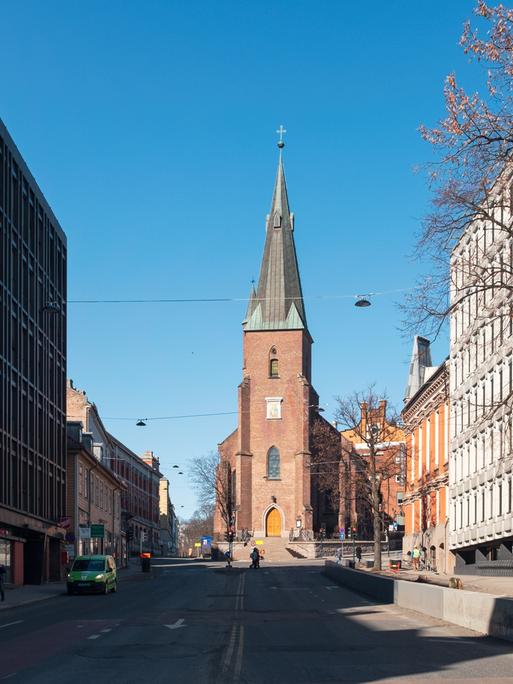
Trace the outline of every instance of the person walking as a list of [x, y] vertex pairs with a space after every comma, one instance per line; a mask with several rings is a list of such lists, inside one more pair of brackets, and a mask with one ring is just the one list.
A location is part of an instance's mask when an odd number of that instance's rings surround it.
[[420, 555], [420, 551], [418, 546], [415, 546], [412, 553], [413, 567], [414, 570], [419, 570]]
[[0, 599], [2, 602], [5, 601], [4, 582], [5, 577], [6, 573], [6, 570], [4, 565], [0, 564]]
[[257, 548], [255, 547], [252, 551], [250, 555], [250, 557], [252, 561], [250, 568], [254, 569], [258, 569], [259, 567], [260, 558], [260, 554]]

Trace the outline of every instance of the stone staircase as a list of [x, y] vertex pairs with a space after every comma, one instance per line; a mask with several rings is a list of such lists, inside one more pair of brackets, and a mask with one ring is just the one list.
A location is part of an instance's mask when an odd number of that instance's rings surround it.
[[267, 537], [263, 539], [264, 544], [262, 546], [265, 550], [264, 562], [291, 562], [294, 558], [292, 554], [287, 550], [288, 540], [284, 538], [276, 537]]

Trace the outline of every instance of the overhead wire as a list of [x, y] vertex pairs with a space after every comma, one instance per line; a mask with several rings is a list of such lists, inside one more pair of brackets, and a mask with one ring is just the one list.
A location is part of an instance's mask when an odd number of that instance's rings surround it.
[[[197, 298], [156, 298], [134, 299], [72, 299], [67, 301], [68, 304], [136, 304], [159, 303], [219, 303], [238, 302], [259, 301], [266, 301], [273, 298], [257, 297], [218, 297], [214, 298], [210, 297], [199, 297]], [[325, 295], [315, 295], [301, 298], [304, 300], [321, 300], [350, 299], [362, 296], [382, 296], [407, 291], [412, 288], [398, 288], [389, 290], [362, 293]], [[285, 299], [295, 300], [298, 297], [285, 297]]]

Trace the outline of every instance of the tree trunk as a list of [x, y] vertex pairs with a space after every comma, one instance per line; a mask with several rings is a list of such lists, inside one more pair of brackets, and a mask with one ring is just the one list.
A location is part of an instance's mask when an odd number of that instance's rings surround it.
[[376, 455], [373, 443], [370, 450], [371, 462], [371, 493], [373, 517], [374, 558], [374, 570], [381, 570], [381, 524], [379, 506], [379, 487], [377, 479], [376, 464]]

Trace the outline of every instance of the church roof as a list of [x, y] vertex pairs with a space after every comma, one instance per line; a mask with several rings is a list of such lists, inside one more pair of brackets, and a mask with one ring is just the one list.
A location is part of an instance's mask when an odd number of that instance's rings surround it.
[[431, 358], [430, 341], [420, 336], [414, 336], [413, 347], [409, 371], [408, 380], [405, 392], [404, 402], [407, 403], [418, 391], [422, 386], [437, 369], [439, 367], [433, 367]]
[[246, 330], [306, 329], [307, 325], [293, 233], [293, 215], [290, 211], [282, 157], [283, 143], [279, 143], [280, 151], [271, 209], [266, 222], [266, 239], [257, 290], [252, 289], [247, 312], [243, 325]]

